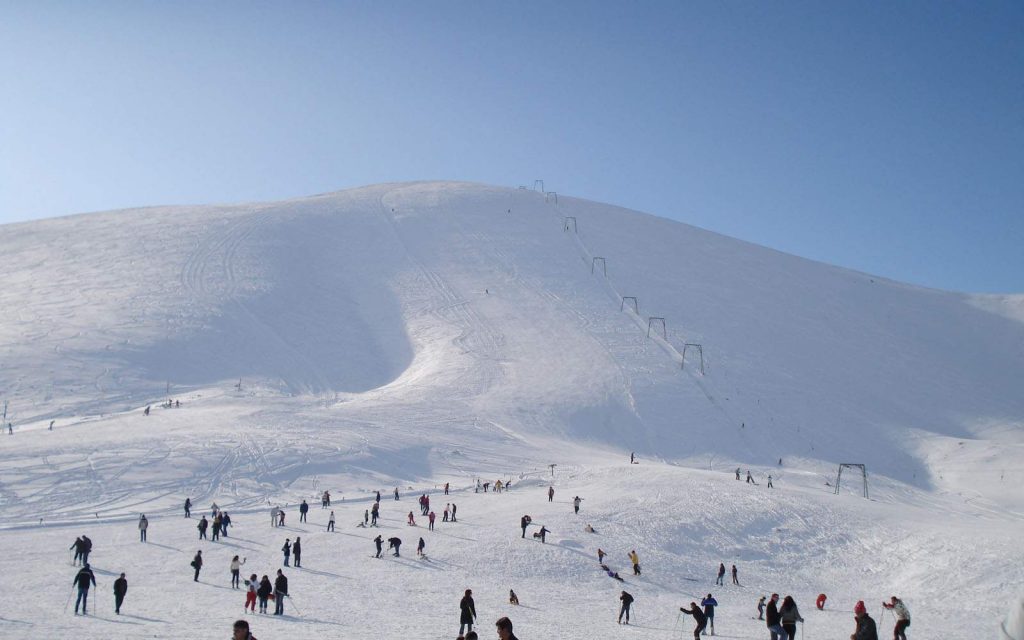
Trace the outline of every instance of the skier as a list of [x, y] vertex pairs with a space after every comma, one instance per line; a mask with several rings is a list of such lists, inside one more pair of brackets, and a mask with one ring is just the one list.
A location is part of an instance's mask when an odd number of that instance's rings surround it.
[[463, 628], [466, 628], [466, 631], [471, 632], [477, 616], [475, 609], [475, 604], [472, 595], [471, 589], [466, 589], [464, 597], [461, 600], [459, 605], [460, 609], [460, 624], [459, 635], [463, 634]]
[[290, 566], [289, 564], [291, 553], [292, 546], [291, 548], [290, 538], [286, 538], [286, 541], [281, 549], [284, 555], [283, 564], [285, 566]]
[[693, 634], [695, 640], [698, 640], [705, 630], [706, 626], [708, 622], [708, 618], [706, 614], [702, 612], [695, 602], [690, 602], [690, 609], [688, 609], [681, 607], [680, 611], [694, 617], [696, 624]]
[[194, 569], [194, 582], [198, 582], [198, 579], [203, 562], [201, 550], [197, 550], [197, 553], [194, 557], [191, 565]]
[[308, 503], [304, 499], [299, 508], [300, 515], [299, 522], [306, 522], [307, 515], [309, 508]]
[[522, 531], [522, 538], [525, 539], [525, 534], [528, 527], [532, 520], [529, 515], [523, 515], [520, 522]]
[[553, 501], [553, 497], [555, 493], [555, 491], [553, 488], [553, 486], [549, 486], [548, 493], [548, 499], [549, 503]]
[[724, 563], [720, 563], [720, 568], [719, 566], [716, 583], [714, 584], [724, 586], [724, 576], [726, 571]]
[[282, 570], [278, 569], [276, 578], [274, 583], [275, 611], [274, 615], [284, 615], [284, 598], [288, 596], [288, 581]]
[[777, 606], [779, 596], [777, 593], [773, 593], [766, 608], [766, 625], [771, 635], [771, 640], [787, 640], [788, 636], [781, 625], [781, 618]]
[[863, 601], [858, 601], [854, 608], [856, 627], [854, 634], [851, 635], [851, 640], [878, 640], [876, 623], [867, 612]]
[[579, 510], [580, 504], [582, 500], [579, 496], [575, 496], [573, 500], [574, 512], [576, 514], [578, 514]]
[[734, 563], [731, 568], [732, 582], [734, 585], [741, 586], [738, 580], [738, 573], [737, 568]]
[[706, 625], [710, 627], [711, 635], [714, 636], [714, 622], [715, 608], [719, 605], [710, 592], [702, 601], [701, 604], [704, 613], [706, 617]]
[[81, 537], [77, 537], [75, 541], [69, 548], [75, 550], [73, 565], [79, 565], [83, 554], [84, 547], [84, 543]]
[[407, 519], [407, 524], [410, 526], [416, 526], [414, 518], [414, 514], [411, 510], [408, 514]]
[[501, 617], [496, 622], [496, 629], [499, 640], [518, 640], [513, 631], [513, 627], [512, 623], [508, 617]]
[[401, 539], [397, 537], [392, 537], [388, 539], [389, 545], [387, 550], [394, 549], [393, 557], [400, 557], [400, 547], [402, 543]]
[[754, 483], [750, 470], [748, 468], [746, 476], [746, 483]]
[[632, 563], [633, 567], [634, 575], [641, 575], [641, 570], [639, 562], [639, 557], [635, 550], [631, 550], [628, 555], [628, 556]]
[[115, 580], [113, 586], [113, 590], [115, 602], [115, 614], [119, 615], [128, 587], [127, 581], [124, 573], [121, 573], [118, 579]]
[[622, 591], [620, 597], [621, 604], [617, 623], [622, 624], [623, 615], [625, 615], [625, 624], [629, 625], [630, 611], [630, 607], [634, 600], [633, 596], [626, 591]]
[[425, 557], [425, 554], [423, 552], [425, 548], [425, 543], [424, 538], [420, 537], [418, 542], [417, 549], [417, 555], [421, 557]]
[[399, 500], [399, 492], [398, 487], [395, 487], [394, 492], [394, 500], [397, 501]]
[[446, 482], [444, 485], [444, 495], [449, 495], [449, 482]]
[[273, 591], [273, 587], [267, 575], [263, 575], [257, 590], [257, 596], [259, 600], [259, 611], [262, 615], [267, 613], [267, 606], [268, 600]]
[[792, 596], [787, 595], [784, 599], [779, 611], [782, 627], [786, 632], [788, 637], [792, 639], [796, 639], [796, 622], [803, 622], [803, 619]]
[[379, 502], [375, 502], [371, 509], [371, 526], [377, 526], [377, 522], [379, 513]]
[[248, 622], [244, 620], [236, 620], [233, 625], [233, 633], [232, 640], [257, 640], [250, 632], [250, 630]]
[[759, 599], [757, 604], [758, 616], [757, 620], [764, 620], [765, 602], [766, 598], [763, 594]]
[[434, 531], [434, 525], [436, 516], [434, 512], [430, 511], [428, 515], [428, 527], [430, 531]]
[[89, 565], [86, 561], [73, 580], [73, 585], [77, 585], [78, 589], [78, 593], [75, 606], [75, 614], [78, 615], [79, 605], [81, 605], [83, 615], [86, 615], [88, 592], [91, 585], [96, 587], [96, 581], [95, 576]]
[[252, 613], [255, 613], [256, 602], [257, 598], [258, 580], [256, 574], [251, 574], [250, 578], [244, 582], [247, 588], [244, 610], [248, 610]]
[[197, 526], [199, 533], [199, 539], [208, 539], [206, 534], [209, 523], [204, 514]]
[[818, 610], [823, 610], [826, 602], [827, 598], [826, 594], [822, 593], [818, 595], [815, 605]]
[[910, 626], [911, 620], [909, 611], [904, 602], [895, 596], [892, 596], [890, 603], [882, 603], [882, 606], [886, 609], [892, 610], [895, 616], [896, 620], [893, 636], [894, 640], [906, 640], [906, 628]]
[[82, 550], [81, 561], [83, 565], [88, 564], [89, 558], [93, 545], [91, 539], [86, 535], [82, 535]]
[[452, 503], [451, 517], [450, 521], [452, 522], [456, 522], [457, 520], [456, 516], [457, 506], [455, 503]]
[[235, 555], [231, 561], [229, 567], [231, 574], [231, 583], [233, 589], [239, 589], [240, 567], [245, 564], [246, 560], [245, 559], [239, 560], [239, 556]]
[[541, 539], [542, 543], [546, 543], [546, 534], [549, 532], [543, 524], [539, 532]]
[[382, 551], [382, 546], [383, 540], [381, 535], [377, 535], [375, 539], [373, 540], [375, 544], [376, 548], [376, 553], [374, 557], [376, 558], [380, 558]]
[[138, 527], [140, 534], [140, 542], [146, 542], [147, 538], [148, 520], [143, 513], [138, 523]]
[[767, 480], [767, 488], [773, 488], [772, 480], [772, 476], [770, 475], [768, 475]]
[[297, 537], [295, 542], [293, 545], [292, 550], [294, 558], [294, 565], [297, 569], [301, 567], [301, 538]]
[[[327, 529], [328, 532], [333, 532], [335, 529], [335, 515], [332, 509], [330, 513]], [[367, 516], [368, 519], [368, 513]], [[365, 519], [364, 522], [365, 524]]]

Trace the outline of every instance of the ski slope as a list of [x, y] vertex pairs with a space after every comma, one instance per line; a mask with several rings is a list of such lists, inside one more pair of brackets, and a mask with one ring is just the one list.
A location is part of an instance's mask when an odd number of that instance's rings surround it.
[[[456, 636], [460, 593], [473, 588], [485, 635], [500, 615], [512, 616], [518, 637], [676, 637], [678, 608], [711, 591], [721, 603], [716, 622], [719, 636], [765, 638], [763, 624], [750, 619], [758, 596], [773, 591], [795, 595], [811, 637], [844, 637], [852, 632], [852, 604], [862, 598], [878, 620], [881, 600], [900, 594], [912, 609], [914, 637], [966, 637], [982, 627], [994, 634], [1011, 599], [1023, 590], [1020, 544], [1024, 471], [1024, 297], [944, 293], [816, 263], [645, 214], [554, 194], [469, 184], [436, 182], [382, 185], [284, 202], [212, 207], [164, 207], [81, 215], [1, 227], [0, 384], [14, 430], [0, 451], [0, 497], [6, 546], [20, 551], [0, 558], [0, 572], [20, 587], [0, 614], [1, 636], [180, 637], [181, 632], [224, 634], [245, 597], [228, 589], [227, 563], [236, 552], [248, 557], [247, 569], [274, 576], [285, 537], [303, 536], [305, 568], [288, 571], [299, 614], [254, 621], [256, 637]], [[101, 615], [83, 620], [62, 611], [74, 571], [62, 554], [82, 532], [94, 539]], [[405, 527], [411, 497], [392, 505], [388, 490], [434, 491], [451, 481], [461, 521], [442, 524], [436, 495], [437, 531]], [[194, 525], [179, 510], [186, 495], [200, 511], [214, 501], [231, 513], [235, 526], [225, 542], [196, 545]], [[383, 532], [403, 537], [403, 559], [372, 559], [372, 531], [354, 528], [377, 488], [385, 494]], [[614, 624], [619, 584], [597, 569], [596, 547], [605, 549], [637, 601], [637, 625]], [[835, 496], [831, 488], [838, 462], [864, 462], [870, 474], [870, 501], [855, 482]], [[520, 539], [519, 517], [526, 512], [553, 531], [546, 545]], [[110, 584], [124, 570], [131, 584], [123, 617], [113, 617]], [[333, 493], [339, 532], [327, 535], [317, 496], [326, 487]], [[717, 563], [738, 564], [742, 587], [713, 588]], [[473, 494], [476, 477], [514, 479], [509, 494]], [[286, 531], [268, 526], [271, 504], [290, 504]], [[208, 565], [196, 586], [187, 565], [200, 547]], [[141, 511], [151, 518], [150, 544], [140, 545], [135, 525]], [[305, 497], [313, 506], [309, 525], [298, 525], [295, 504]], [[633, 579], [624, 554], [635, 547], [645, 574]], [[759, 486], [734, 481], [735, 468], [752, 469]], [[430, 562], [414, 559], [417, 535], [425, 535]], [[823, 590], [831, 599], [825, 612], [813, 611], [813, 598]], [[978, 615], [950, 618], [951, 601]], [[514, 587], [524, 606], [507, 606], [507, 589]], [[573, 516], [570, 498], [585, 497], [581, 516]], [[170, 396], [182, 407], [159, 407]]]

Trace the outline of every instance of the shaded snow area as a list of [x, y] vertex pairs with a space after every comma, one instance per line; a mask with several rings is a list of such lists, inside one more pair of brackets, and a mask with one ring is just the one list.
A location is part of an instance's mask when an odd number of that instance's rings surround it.
[[[774, 592], [795, 596], [808, 638], [844, 638], [854, 631], [852, 605], [863, 599], [887, 638], [894, 622], [880, 603], [897, 594], [913, 613], [910, 638], [998, 637], [1021, 627], [1009, 604], [1024, 592], [1024, 394], [1024, 321], [1020, 296], [985, 296], [924, 289], [797, 258], [638, 212], [548, 193], [456, 183], [414, 183], [376, 186], [285, 202], [219, 207], [165, 207], [83, 215], [0, 227], [0, 390], [14, 434], [0, 436], [0, 571], [8, 588], [0, 614], [0, 637], [121, 638], [227, 637], [245, 596], [230, 588], [229, 561], [236, 554], [248, 559], [241, 573], [275, 576], [285, 538], [302, 537], [302, 568], [286, 568], [292, 597], [283, 617], [248, 615], [257, 638], [455, 638], [461, 592], [473, 589], [483, 637], [494, 637], [494, 620], [509, 615], [519, 638], [690, 638], [693, 621], [678, 610], [712, 592], [717, 599], [716, 632], [725, 638], [767, 638], [756, 616], [757, 597]], [[73, 616], [69, 546], [82, 533], [94, 540], [95, 612]], [[231, 514], [233, 526], [221, 541], [197, 541], [196, 520], [214, 502]], [[845, 472], [838, 496], [833, 491], [839, 462], [867, 464], [870, 498], [863, 498], [859, 473]], [[402, 557], [373, 558], [372, 537], [402, 537]], [[633, 625], [616, 625], [618, 594], [624, 588], [636, 598]], [[381, 528], [357, 528], [377, 489], [383, 493]], [[113, 615], [112, 583], [124, 571], [130, 587], [121, 616]], [[738, 566], [740, 585], [714, 585], [718, 563]], [[338, 531], [328, 534], [319, 495], [331, 490]], [[437, 529], [429, 532], [414, 497], [429, 492]], [[514, 482], [503, 494], [473, 492], [477, 478]], [[598, 547], [626, 581], [619, 583], [597, 566]], [[286, 527], [270, 527], [270, 508], [287, 505]], [[188, 563], [200, 548], [206, 561], [197, 584]], [[458, 504], [458, 523], [441, 522], [446, 501]], [[150, 519], [148, 544], [137, 540], [140, 512]], [[635, 548], [644, 573], [634, 577], [626, 554]], [[310, 502], [309, 523], [299, 523], [297, 503]], [[734, 479], [737, 467], [751, 471], [757, 485]], [[534, 520], [524, 540], [518, 523], [525, 513]], [[191, 521], [181, 514], [185, 497], [196, 503]], [[549, 530], [546, 545], [532, 538], [542, 524]], [[430, 560], [415, 557], [421, 535]], [[821, 592], [830, 597], [824, 611], [814, 610]]]

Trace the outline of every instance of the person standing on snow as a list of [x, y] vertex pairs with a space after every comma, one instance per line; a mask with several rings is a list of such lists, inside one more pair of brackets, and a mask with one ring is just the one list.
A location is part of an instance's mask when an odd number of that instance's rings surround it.
[[704, 613], [706, 617], [706, 625], [710, 628], [711, 636], [715, 635], [714, 628], [714, 622], [715, 608], [719, 605], [710, 592], [702, 601], [701, 604]]
[[578, 515], [580, 504], [582, 501], [582, 497], [581, 499], [578, 495], [573, 498], [574, 513]]
[[754, 483], [750, 470], [748, 468], [746, 475], [746, 483]]
[[297, 537], [295, 542], [293, 545], [292, 550], [294, 558], [294, 565], [297, 569], [301, 567], [301, 538]]
[[778, 609], [778, 600], [779, 596], [777, 593], [773, 593], [766, 608], [766, 625], [771, 634], [771, 640], [787, 640], [787, 634], [781, 625], [781, 618]]
[[92, 540], [86, 535], [82, 535], [82, 561], [83, 565], [88, 563], [89, 556], [91, 552], [93, 545]]
[[306, 522], [308, 512], [309, 508], [307, 501], [303, 500], [299, 507], [300, 515], [299, 522]]
[[549, 532], [543, 524], [539, 532], [541, 539], [542, 543], [546, 543], [546, 534]]
[[288, 581], [282, 570], [278, 569], [274, 585], [275, 605], [275, 611], [274, 615], [284, 615], [284, 600], [288, 595]]
[[796, 622], [804, 622], [794, 600], [791, 596], [787, 595], [784, 599], [779, 611], [782, 626], [789, 638], [795, 639], [796, 635]]
[[335, 515], [332, 509], [330, 513], [327, 529], [328, 532], [333, 532], [335, 529]]
[[394, 500], [397, 501], [399, 500], [399, 492], [398, 487], [395, 487], [394, 492]]
[[738, 573], [737, 568], [734, 563], [731, 568], [732, 583], [737, 586], [741, 586], [738, 580]]
[[767, 488], [773, 488], [772, 480], [772, 476], [770, 475], [768, 475], [767, 480]]
[[289, 562], [291, 553], [291, 546], [290, 539], [286, 537], [286, 541], [281, 549], [284, 555], [283, 564], [285, 566], [290, 566]]
[[229, 567], [231, 575], [231, 583], [233, 589], [239, 589], [240, 573], [240, 567], [245, 564], [246, 559], [239, 560], [239, 556], [235, 555], [230, 563]]
[[549, 486], [548, 493], [548, 500], [549, 502], [553, 502], [553, 497], [555, 493], [553, 486]]
[[78, 614], [79, 607], [81, 604], [82, 615], [86, 615], [88, 594], [90, 586], [96, 586], [96, 581], [95, 576], [88, 563], [84, 563], [82, 567], [73, 579], [73, 585], [77, 585], [78, 591], [75, 607], [75, 614]]
[[764, 620], [764, 616], [765, 604], [766, 597], [762, 595], [759, 599], [757, 604], [758, 616], [757, 620]]
[[140, 542], [146, 542], [147, 538], [148, 520], [143, 513], [138, 523], [138, 527], [140, 532]]
[[197, 525], [199, 533], [199, 539], [208, 539], [206, 534], [209, 523], [204, 514]]
[[455, 503], [452, 503], [451, 517], [450, 521], [452, 522], [456, 522], [457, 520], [456, 516], [457, 506]]
[[381, 557], [383, 540], [381, 535], [377, 535], [375, 539], [373, 540], [375, 544], [376, 548], [376, 553], [374, 557], [379, 558]]
[[618, 618], [618, 623], [622, 624], [623, 614], [625, 617], [625, 624], [629, 625], [630, 611], [630, 607], [634, 600], [633, 596], [626, 591], [622, 591], [619, 599], [621, 602]]
[[714, 584], [724, 586], [724, 576], [726, 571], [724, 563], [720, 563], [720, 568], [719, 566], [716, 583]]
[[[256, 574], [251, 574], [250, 578], [244, 582], [247, 588], [244, 609], [248, 609], [251, 613], [255, 613], [255, 610], [257, 598], [257, 592], [259, 584]], [[266, 608], [262, 607], [261, 612]]]
[[522, 538], [525, 539], [525, 534], [528, 527], [532, 520], [529, 515], [525, 515], [521, 517], [521, 522]]
[[191, 565], [194, 569], [194, 582], [198, 582], [198, 578], [203, 564], [203, 558], [202, 560], [201, 550], [198, 550], [191, 563]]
[[468, 632], [472, 632], [472, 627], [476, 620], [477, 615], [475, 609], [475, 604], [473, 599], [471, 590], [467, 589], [459, 604], [460, 610], [460, 624], [459, 635], [463, 634], [463, 627]]
[[449, 495], [449, 482], [446, 482], [444, 485], [444, 495]]
[[127, 581], [124, 573], [121, 573], [118, 579], [116, 579], [113, 585], [113, 590], [115, 602], [115, 614], [120, 615], [120, 609], [123, 603], [128, 587]]
[[417, 549], [417, 556], [424, 557], [426, 556], [423, 552], [425, 548], [425, 543], [424, 538], [420, 537], [418, 542]]
[[379, 513], [379, 502], [375, 502], [371, 509], [371, 526], [377, 526], [377, 522]]
[[894, 640], [906, 640], [906, 628], [910, 626], [911, 619], [909, 611], [903, 601], [892, 595], [890, 603], [882, 603], [882, 606], [886, 609], [892, 610], [896, 619], [896, 622], [893, 634]]
[[741, 480], [741, 469], [738, 467], [735, 472], [735, 478], [737, 481]]
[[69, 548], [75, 550], [73, 565], [79, 565], [81, 559], [83, 555], [84, 543], [81, 537], [77, 537], [75, 541]]
[[434, 512], [430, 511], [428, 515], [428, 529], [432, 532], [434, 529], [434, 525], [436, 516]]
[[634, 575], [641, 576], [641, 570], [639, 562], [639, 557], [635, 550], [631, 550], [628, 555], [629, 558], [633, 566]]
[[257, 592], [259, 603], [260, 613], [265, 614], [267, 613], [268, 603], [269, 598], [273, 591], [273, 587], [267, 575], [263, 575], [261, 579]]
[[708, 619], [705, 613], [699, 608], [695, 602], [690, 602], [690, 609], [688, 609], [681, 607], [680, 611], [694, 617], [696, 624], [693, 634], [695, 640], [699, 640], [707, 625]]
[[856, 627], [854, 634], [851, 635], [851, 640], [878, 640], [877, 629], [875, 622], [867, 612], [863, 601], [858, 601], [854, 608]]
[[443, 517], [442, 522], [448, 522], [449, 520], [450, 503], [448, 503], [445, 508], [443, 512]]

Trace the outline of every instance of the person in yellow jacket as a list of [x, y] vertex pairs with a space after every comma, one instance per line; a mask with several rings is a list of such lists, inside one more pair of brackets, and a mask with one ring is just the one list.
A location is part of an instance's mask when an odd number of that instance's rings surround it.
[[639, 563], [639, 559], [638, 555], [635, 550], [631, 550], [628, 555], [628, 556], [632, 563], [633, 567], [634, 575], [641, 575], [641, 571]]

